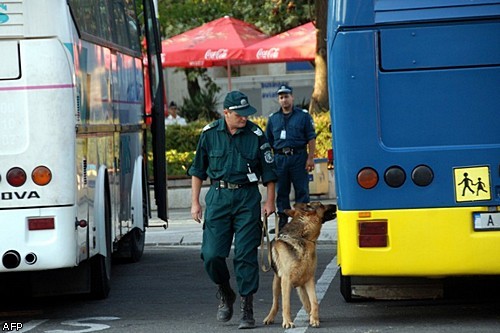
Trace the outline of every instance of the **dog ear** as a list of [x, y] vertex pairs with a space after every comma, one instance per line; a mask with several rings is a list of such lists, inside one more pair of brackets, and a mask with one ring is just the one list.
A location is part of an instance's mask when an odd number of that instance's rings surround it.
[[286, 215], [293, 218], [296, 214], [297, 212], [295, 210], [291, 209], [285, 209], [284, 212]]
[[323, 217], [323, 222], [329, 221], [335, 219], [337, 215], [336, 213], [337, 207], [336, 205], [332, 204], [325, 206], [325, 209]]

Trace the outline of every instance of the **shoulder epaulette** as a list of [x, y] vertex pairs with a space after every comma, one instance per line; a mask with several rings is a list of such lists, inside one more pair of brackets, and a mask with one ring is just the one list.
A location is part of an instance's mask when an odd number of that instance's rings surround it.
[[252, 125], [251, 131], [255, 134], [260, 137], [261, 136], [263, 135], [263, 132], [258, 126], [254, 125], [253, 127]]
[[217, 125], [217, 121], [213, 121], [215, 122], [210, 123], [205, 126], [204, 127], [202, 130], [202, 132], [204, 132], [208, 130], [216, 127]]

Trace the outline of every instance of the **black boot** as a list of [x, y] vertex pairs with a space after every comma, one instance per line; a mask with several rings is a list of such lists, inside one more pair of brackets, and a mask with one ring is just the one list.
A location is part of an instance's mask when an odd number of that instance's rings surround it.
[[245, 297], [241, 297], [241, 318], [240, 323], [238, 329], [248, 329], [255, 328], [255, 320], [253, 314], [253, 295], [250, 295]]
[[284, 226], [288, 223], [288, 216], [284, 213], [279, 213], [279, 229], [282, 230]]
[[235, 301], [236, 296], [229, 283], [225, 283], [217, 286], [219, 287], [218, 293], [219, 298], [220, 296], [220, 303], [218, 307], [217, 316], [217, 320], [221, 322], [225, 322], [229, 321], [232, 317], [233, 313], [233, 305]]

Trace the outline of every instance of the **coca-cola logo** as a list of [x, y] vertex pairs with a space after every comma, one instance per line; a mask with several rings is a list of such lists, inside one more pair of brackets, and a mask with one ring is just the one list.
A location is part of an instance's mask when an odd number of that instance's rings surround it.
[[280, 49], [279, 48], [275, 48], [265, 49], [260, 48], [257, 52], [256, 57], [258, 59], [276, 59], [279, 57], [279, 53]]
[[226, 59], [228, 56], [228, 50], [226, 49], [222, 49], [214, 50], [208, 49], [205, 54], [205, 59], [212, 60], [217, 60]]

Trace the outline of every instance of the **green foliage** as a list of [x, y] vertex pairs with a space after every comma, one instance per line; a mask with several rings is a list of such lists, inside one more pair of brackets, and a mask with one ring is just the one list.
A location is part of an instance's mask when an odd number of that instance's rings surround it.
[[162, 35], [168, 38], [199, 26], [203, 24], [230, 14], [232, 5], [231, 6], [231, 1], [221, 0], [161, 0], [159, 3], [160, 20], [162, 29]]
[[167, 170], [167, 175], [172, 178], [181, 177], [187, 175], [187, 171], [195, 156], [195, 151], [183, 152], [179, 152], [175, 150], [166, 150]]
[[209, 121], [214, 120], [220, 118], [220, 114], [217, 112], [217, 108], [218, 100], [216, 96], [215, 90], [210, 88], [206, 90], [200, 90], [199, 93], [189, 98], [183, 98], [183, 105], [181, 109], [181, 114], [185, 117], [187, 121], [202, 120]]
[[265, 33], [271, 35], [279, 33], [310, 21], [314, 19], [314, 1], [306, 0], [191, 0], [161, 0], [159, 3], [159, 13], [161, 26], [162, 36], [168, 38], [199, 26], [210, 21], [223, 17], [225, 14], [247, 22], [251, 22]]
[[330, 112], [323, 112], [321, 113], [313, 114], [313, 119], [315, 123], [315, 127], [317, 136], [316, 141], [316, 157], [324, 158], [328, 157], [328, 150], [332, 148], [332, 138], [331, 127]]
[[251, 22], [265, 33], [269, 35], [273, 35], [284, 31], [308, 22], [314, 19], [314, 1], [300, 0], [237, 0], [233, 2], [231, 14], [235, 17], [247, 22]]
[[166, 146], [166, 150], [175, 150], [181, 152], [195, 151], [201, 132], [201, 130], [206, 124], [206, 122], [196, 121], [194, 122], [188, 122], [187, 126], [175, 125], [170, 125], [166, 127], [165, 140]]

